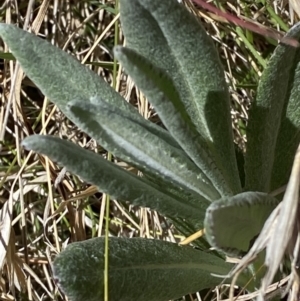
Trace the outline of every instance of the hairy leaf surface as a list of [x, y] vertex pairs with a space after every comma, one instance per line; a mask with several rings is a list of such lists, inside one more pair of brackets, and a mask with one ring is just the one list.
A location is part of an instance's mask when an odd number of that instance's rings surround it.
[[277, 199], [265, 193], [255, 192], [245, 192], [234, 196], [221, 199], [212, 203], [207, 210], [204, 223], [206, 231], [206, 236], [210, 244], [220, 250], [232, 256], [243, 255], [248, 251], [259, 234], [265, 222], [271, 213], [279, 203]]
[[168, 132], [156, 125], [144, 119], [133, 106], [128, 103], [100, 77], [73, 57], [60, 49], [52, 45], [47, 41], [37, 37], [35, 35], [11, 25], [5, 24], [0, 24], [0, 35], [10, 48], [12, 53], [18, 61], [28, 77], [32, 80], [43, 93], [62, 110], [65, 115], [72, 120], [72, 116], [69, 116], [66, 107], [69, 101], [76, 99], [81, 99], [87, 101], [91, 99], [108, 102], [117, 106], [131, 116], [132, 119], [144, 124], [152, 132], [173, 145], [178, 147], [178, 145]]
[[194, 191], [198, 194], [199, 202], [203, 201], [207, 204], [207, 200], [211, 201], [220, 197], [208, 179], [186, 155], [183, 151], [167, 143], [159, 137], [152, 133], [140, 123], [133, 120], [123, 111], [114, 106], [99, 102], [93, 104], [80, 101], [75, 101], [69, 104], [70, 114], [73, 114], [73, 118], [80, 127], [98, 141], [104, 141], [108, 144], [101, 145], [116, 156], [126, 158], [126, 161], [132, 163], [142, 171], [146, 171], [154, 176], [159, 176], [164, 178], [170, 182], [175, 183], [185, 189]]
[[[300, 93], [299, 89], [300, 81], [300, 49], [286, 44], [279, 44], [268, 63], [267, 67], [264, 71], [259, 84], [256, 98], [250, 110], [247, 131], [247, 151], [245, 155], [246, 190], [253, 190], [269, 192], [287, 183], [291, 168], [293, 163], [293, 159], [300, 140], [300, 109], [299, 105]], [[288, 33], [287, 36], [300, 40], [300, 24], [293, 27]]]
[[[108, 282], [109, 292], [109, 300], [114, 301], [164, 301], [178, 298], [186, 294], [194, 292], [220, 284], [223, 279], [212, 277], [211, 273], [227, 275], [232, 266], [216, 256], [189, 247], [179, 246], [173, 243], [157, 240], [152, 240], [137, 238], [128, 239], [124, 238], [109, 238], [109, 278]], [[95, 238], [88, 241], [73, 243], [54, 260], [54, 275], [60, 286], [72, 301], [98, 301], [104, 299], [103, 289], [104, 261], [104, 238]]]
[[82, 148], [71, 142], [51, 136], [34, 135], [27, 138], [23, 141], [23, 146], [31, 150], [47, 155], [53, 160], [63, 165], [70, 171], [82, 177], [84, 180], [97, 186], [100, 191], [110, 194], [114, 198], [128, 201], [135, 205], [147, 207], [157, 210], [168, 216], [196, 219], [202, 220], [204, 216], [204, 211], [207, 207], [207, 204], [190, 200], [190, 203], [184, 200], [166, 194], [159, 190], [155, 184], [145, 181], [141, 178], [106, 160], [99, 155], [88, 150]]
[[225, 178], [229, 183], [233, 194], [241, 191], [233, 145], [228, 88], [225, 81], [223, 69], [212, 41], [198, 21], [181, 5], [175, 1], [145, 0], [122, 0], [120, 4], [121, 22], [128, 46], [149, 60], [156, 66], [162, 68], [172, 79], [179, 94], [180, 99], [196, 129], [208, 144]]
[[115, 54], [122, 64], [125, 69], [131, 76], [155, 107], [162, 121], [172, 135], [190, 157], [209, 179], [221, 195], [231, 195], [232, 193], [228, 180], [219, 168], [217, 160], [211, 150], [214, 145], [210, 142], [205, 140], [197, 131], [188, 114], [181, 102], [179, 96], [171, 78], [161, 69], [152, 64], [152, 63], [131, 49], [118, 47], [115, 50]]

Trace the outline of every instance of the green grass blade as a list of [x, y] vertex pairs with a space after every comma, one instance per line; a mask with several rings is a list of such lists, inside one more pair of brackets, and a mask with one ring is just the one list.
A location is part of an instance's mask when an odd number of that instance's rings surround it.
[[1, 59], [12, 60], [14, 61], [15, 59], [14, 57], [11, 53], [5, 52], [0, 51], [0, 57]]

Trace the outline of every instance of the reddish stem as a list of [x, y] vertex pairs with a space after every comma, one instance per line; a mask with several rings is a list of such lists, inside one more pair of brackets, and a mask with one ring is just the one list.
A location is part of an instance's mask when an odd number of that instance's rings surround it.
[[279, 32], [272, 29], [264, 28], [254, 23], [249, 22], [227, 12], [224, 12], [210, 4], [205, 2], [204, 0], [192, 0], [192, 1], [200, 6], [205, 9], [219, 16], [224, 18], [230, 22], [238, 26], [261, 35], [264, 36], [279, 40], [283, 43], [288, 44], [295, 47], [299, 47], [300, 45], [300, 44], [296, 39], [289, 37], [284, 36]]

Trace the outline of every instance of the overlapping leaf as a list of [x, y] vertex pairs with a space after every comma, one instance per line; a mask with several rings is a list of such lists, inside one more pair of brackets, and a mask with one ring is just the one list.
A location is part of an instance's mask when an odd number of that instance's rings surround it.
[[212, 203], [207, 210], [204, 223], [206, 231], [206, 236], [210, 244], [220, 250], [232, 256], [239, 256], [247, 253], [253, 243], [263, 227], [266, 220], [279, 202], [277, 199], [265, 193], [253, 192], [245, 192], [234, 196], [221, 199]]
[[[8, 45], [12, 53], [18, 61], [28, 77], [32, 80], [45, 95], [52, 101], [71, 119], [66, 109], [68, 102], [75, 99], [81, 99], [87, 101], [93, 98], [113, 104], [117, 106], [131, 116], [132, 119], [144, 124], [152, 132], [173, 145], [177, 145], [173, 138], [162, 128], [146, 120], [137, 112], [135, 108], [128, 103], [101, 78], [73, 57], [60, 49], [52, 45], [47, 41], [37, 37], [35, 35], [18, 28], [16, 26], [5, 24], [0, 24], [0, 36]], [[97, 98], [96, 95], [101, 95], [101, 98]]]
[[[173, 81], [182, 103], [196, 129], [201, 135], [212, 153], [219, 169], [228, 183], [232, 195], [241, 191], [233, 145], [228, 93], [223, 71], [217, 53], [211, 40], [203, 28], [195, 18], [191, 16], [187, 10], [176, 1], [144, 0], [122, 0], [120, 4], [121, 22], [128, 46], [136, 51], [157, 66], [163, 69]], [[150, 102], [154, 101], [149, 97]]]
[[204, 209], [208, 206], [199, 202], [188, 202], [166, 194], [158, 189], [153, 183], [147, 182], [141, 178], [104, 159], [104, 158], [90, 151], [84, 149], [68, 141], [51, 136], [34, 135], [26, 138], [23, 142], [23, 146], [31, 150], [47, 155], [53, 160], [63, 165], [70, 171], [82, 177], [84, 180], [97, 186], [99, 190], [109, 194], [113, 197], [128, 201], [135, 205], [147, 207], [157, 210], [168, 216], [196, 219], [202, 220], [204, 216]]
[[115, 55], [120, 61], [125, 69], [131, 76], [155, 107], [162, 121], [172, 135], [190, 157], [209, 179], [221, 195], [231, 195], [232, 191], [228, 182], [218, 167], [218, 163], [212, 153], [213, 143], [205, 140], [197, 131], [180, 99], [180, 97], [172, 81], [164, 71], [154, 65], [149, 61], [132, 50], [125, 48], [117, 47], [115, 50]]
[[[294, 155], [300, 140], [300, 115], [299, 100], [300, 94], [299, 90], [300, 80], [300, 49], [286, 44], [280, 44], [276, 49], [269, 62], [267, 67], [264, 71], [258, 87], [257, 96], [250, 110], [247, 131], [247, 150], [245, 157], [246, 189], [268, 192], [278, 188], [282, 185], [287, 183], [290, 171], [292, 166]], [[293, 27], [287, 35], [296, 39], [300, 39], [300, 24]]]
[[153, 176], [165, 178], [169, 182], [179, 184], [183, 189], [193, 191], [197, 193], [199, 202], [203, 204], [203, 208], [207, 203], [220, 197], [220, 196], [207, 178], [186, 155], [183, 151], [167, 143], [159, 137], [151, 132], [140, 123], [133, 120], [123, 111], [112, 105], [99, 101], [95, 104], [79, 101], [74, 101], [68, 106], [73, 119], [78, 126], [98, 141], [104, 141], [103, 147], [107, 149], [115, 155], [124, 158], [141, 170], [145, 171]]

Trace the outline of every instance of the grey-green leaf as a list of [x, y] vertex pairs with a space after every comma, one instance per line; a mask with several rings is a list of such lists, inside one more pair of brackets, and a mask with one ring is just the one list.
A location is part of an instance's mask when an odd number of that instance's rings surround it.
[[[276, 144], [273, 169], [272, 168], [271, 191], [275, 190], [288, 182], [289, 177], [294, 159], [294, 155], [300, 142], [300, 92], [299, 88], [300, 84], [300, 49], [298, 48], [292, 64], [294, 71], [290, 78], [289, 83], [288, 103], [284, 107], [281, 119], [281, 122]], [[291, 29], [290, 34], [297, 37], [300, 41], [300, 25], [299, 23]]]
[[265, 222], [271, 213], [279, 203], [277, 199], [265, 193], [255, 192], [246, 192], [227, 198], [223, 198], [212, 203], [207, 209], [204, 224], [206, 232], [206, 236], [210, 244], [218, 249], [223, 251], [231, 256], [238, 256], [246, 254], [259, 234]]
[[[246, 190], [253, 190], [269, 192], [287, 183], [294, 156], [300, 140], [300, 108], [299, 104], [300, 94], [299, 90], [300, 80], [300, 49], [287, 44], [279, 44], [268, 63], [267, 67], [264, 71], [260, 81], [255, 102], [253, 103], [249, 113], [247, 132], [247, 151], [245, 157]], [[296, 24], [288, 33], [287, 36], [300, 40], [300, 25]]]
[[230, 183], [232, 177], [226, 177], [226, 172], [222, 171], [218, 160], [211, 151], [214, 147], [213, 142], [205, 140], [197, 131], [182, 103], [171, 78], [161, 69], [157, 67], [145, 58], [128, 48], [116, 47], [114, 53], [122, 65], [142, 90], [149, 100], [154, 106], [164, 124], [172, 135], [188, 155], [208, 178], [212, 183], [220, 195], [231, 195], [233, 192]]
[[100, 100], [96, 95], [101, 95], [101, 100], [115, 105], [130, 114], [131, 118], [145, 124], [152, 132], [161, 137], [173, 145], [178, 146], [169, 133], [160, 127], [144, 119], [133, 106], [128, 103], [100, 77], [73, 57], [60, 49], [52, 45], [47, 41], [37, 37], [35, 35], [11, 25], [0, 23], [0, 35], [22, 67], [26, 74], [48, 98], [58, 106], [68, 118], [72, 118], [66, 109], [68, 102], [75, 99], [81, 99], [87, 101], [93, 98]]
[[130, 110], [134, 112], [134, 108], [129, 106], [120, 95], [116, 92], [98, 76], [88, 68], [82, 64], [72, 56], [52, 45], [47, 41], [37, 37], [36, 36], [13, 25], [4, 24], [0, 24], [0, 35], [7, 44], [27, 75], [41, 90], [46, 96], [63, 110], [66, 105], [70, 100], [74, 99], [74, 95], [79, 98], [87, 99], [100, 93], [105, 100], [116, 104], [126, 110]]
[[[213, 277], [211, 273], [227, 275], [232, 266], [216, 256], [188, 247], [179, 246], [173, 243], [157, 240], [152, 240], [137, 238], [130, 239], [122, 238], [109, 238], [108, 275], [109, 273], [108, 286], [109, 290], [108, 295], [110, 301], [165, 301], [178, 298], [186, 294], [195, 292], [202, 289], [213, 287], [221, 283], [222, 279]], [[55, 259], [53, 267], [55, 278], [61, 288], [72, 301], [95, 301], [104, 300], [104, 246], [105, 242], [104, 238], [97, 238], [86, 241], [73, 243]]]
[[175, 183], [184, 189], [191, 190], [197, 193], [199, 202], [203, 202], [207, 204], [207, 200], [211, 201], [220, 197], [208, 179], [186, 155], [183, 151], [169, 144], [156, 135], [150, 132], [143, 124], [131, 119], [126, 113], [115, 106], [99, 101], [94, 104], [80, 101], [74, 101], [69, 104], [70, 114], [73, 114], [72, 118], [76, 123], [82, 129], [95, 139], [102, 142], [102, 146], [111, 152], [117, 157], [121, 157], [141, 170], [149, 173], [153, 176], [161, 177], [169, 182]]
[[172, 79], [182, 101], [191, 119], [197, 130], [208, 143], [213, 143], [215, 147], [211, 149], [227, 181], [229, 181], [231, 190], [235, 193], [241, 192], [233, 144], [232, 129], [231, 125], [229, 96], [223, 70], [216, 50], [211, 39], [196, 18], [189, 13], [185, 8], [176, 1], [146, 0], [121, 0], [120, 5], [121, 22], [128, 46], [149, 60], [156, 66], [162, 68]]
[[53, 160], [63, 165], [70, 171], [82, 177], [84, 180], [97, 186], [100, 191], [110, 194], [114, 198], [128, 201], [132, 204], [145, 207], [149, 207], [158, 211], [165, 215], [170, 216], [203, 220], [204, 216], [204, 212], [208, 205], [194, 200], [186, 201], [166, 194], [158, 189], [155, 184], [143, 180], [143, 178], [137, 176], [106, 160], [99, 155], [88, 150], [82, 148], [71, 142], [51, 136], [34, 135], [26, 138], [22, 143], [25, 148], [47, 155]]
[[223, 168], [212, 150], [215, 145], [211, 142], [204, 139], [196, 130], [194, 125], [191, 120], [182, 103], [171, 78], [161, 69], [155, 66], [145, 58], [128, 48], [116, 47], [114, 52], [116, 57], [121, 61], [122, 65], [142, 90], [154, 106], [164, 124], [172, 135], [184, 150], [209, 179], [221, 195], [232, 195], [231, 177], [227, 177], [225, 171], [220, 169]]

